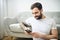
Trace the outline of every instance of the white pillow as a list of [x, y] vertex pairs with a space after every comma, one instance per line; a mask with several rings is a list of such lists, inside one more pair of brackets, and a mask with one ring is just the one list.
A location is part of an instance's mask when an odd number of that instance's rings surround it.
[[21, 24], [18, 23], [14, 24], [10, 24], [9, 27], [12, 32], [23, 32], [23, 30], [20, 25]]

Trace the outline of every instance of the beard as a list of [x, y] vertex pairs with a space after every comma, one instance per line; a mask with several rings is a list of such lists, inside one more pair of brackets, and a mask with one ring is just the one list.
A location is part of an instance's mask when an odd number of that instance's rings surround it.
[[42, 19], [42, 14], [38, 15], [40, 16], [35, 16], [35, 17], [37, 20]]

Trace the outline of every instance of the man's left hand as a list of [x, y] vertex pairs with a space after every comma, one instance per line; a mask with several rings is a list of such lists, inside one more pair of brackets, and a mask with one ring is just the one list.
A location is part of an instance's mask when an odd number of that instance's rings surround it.
[[41, 34], [40, 36], [40, 33], [36, 32], [34, 32], [30, 34], [32, 35], [32, 36], [36, 38], [40, 38]]

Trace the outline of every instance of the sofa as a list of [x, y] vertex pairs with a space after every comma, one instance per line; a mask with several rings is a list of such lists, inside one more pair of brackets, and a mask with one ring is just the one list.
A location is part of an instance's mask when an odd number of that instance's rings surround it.
[[[26, 33], [25, 35], [23, 29], [20, 29], [22, 28], [18, 26], [21, 22], [26, 20], [28, 18], [32, 16], [31, 12], [23, 12], [21, 13], [15, 17], [13, 18], [8, 18], [8, 17], [4, 19], [5, 32], [5, 35], [8, 35], [18, 37], [27, 38], [31, 38], [31, 36], [29, 34], [27, 37]], [[60, 20], [59, 22], [60, 18], [60, 12], [44, 12], [44, 16], [45, 15], [54, 19], [55, 19], [55, 20], [57, 24], [56, 24], [58, 31], [58, 39], [60, 39]], [[12, 27], [11, 26], [11, 25], [17, 25]]]

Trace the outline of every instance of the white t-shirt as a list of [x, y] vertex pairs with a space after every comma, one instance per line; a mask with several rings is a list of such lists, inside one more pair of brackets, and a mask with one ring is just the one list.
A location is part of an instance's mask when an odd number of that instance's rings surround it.
[[[30, 18], [29, 18], [25, 21], [26, 23], [31, 25], [32, 29], [32, 32], [38, 32], [42, 34], [46, 34], [44, 35], [50, 34], [50, 30], [53, 29], [57, 29], [56, 24], [54, 20], [50, 18], [47, 18], [47, 17], [43, 19], [37, 20], [33, 17], [32, 17]], [[33, 40], [43, 40], [45, 39], [39, 38], [33, 38]]]

